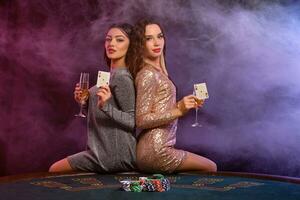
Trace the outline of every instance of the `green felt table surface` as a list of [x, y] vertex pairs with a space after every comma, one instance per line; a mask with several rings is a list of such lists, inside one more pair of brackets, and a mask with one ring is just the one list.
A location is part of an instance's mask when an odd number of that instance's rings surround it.
[[0, 179], [0, 199], [7, 200], [69, 200], [67, 199], [77, 200], [81, 199], [88, 200], [111, 199], [126, 199], [130, 200], [141, 199], [168, 199], [177, 200], [181, 199], [214, 200], [227, 200], [231, 199], [246, 200], [257, 200], [261, 199], [272, 200], [300, 200], [300, 183], [299, 179], [293, 178], [285, 178], [273, 176], [267, 176], [246, 174], [224, 173], [214, 173], [204, 174], [184, 173], [168, 175], [164, 175], [171, 181], [171, 190], [166, 192], [142, 192], [138, 193], [132, 192], [126, 192], [122, 190], [119, 180], [130, 179], [137, 179], [148, 175], [136, 173], [108, 174], [107, 175], [90, 173], [77, 173], [73, 174], [48, 174], [41, 176], [29, 176], [16, 179], [8, 177]]

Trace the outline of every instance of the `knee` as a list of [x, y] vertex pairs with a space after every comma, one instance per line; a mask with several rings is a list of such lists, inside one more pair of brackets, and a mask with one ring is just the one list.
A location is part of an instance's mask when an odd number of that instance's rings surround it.
[[56, 161], [58, 162], [53, 163], [48, 170], [48, 172], [61, 172], [63, 168], [61, 161]]
[[54, 164], [52, 164], [48, 170], [48, 172], [57, 172], [57, 171], [56, 167], [57, 169], [56, 164], [55, 162]]
[[213, 172], [217, 172], [217, 167], [216, 162], [215, 164], [212, 160], [211, 163], [210, 163], [208, 171]]

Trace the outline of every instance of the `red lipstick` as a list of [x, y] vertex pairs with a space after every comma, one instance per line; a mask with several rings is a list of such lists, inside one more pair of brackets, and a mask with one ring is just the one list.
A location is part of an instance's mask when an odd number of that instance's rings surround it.
[[157, 49], [153, 49], [151, 50], [155, 53], [160, 53], [161, 49], [162, 48], [155, 48]]
[[112, 54], [117, 51], [115, 50], [110, 48], [106, 51], [110, 54]]

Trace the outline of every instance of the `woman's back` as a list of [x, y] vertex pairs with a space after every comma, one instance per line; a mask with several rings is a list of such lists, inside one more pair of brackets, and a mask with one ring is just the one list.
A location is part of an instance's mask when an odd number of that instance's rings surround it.
[[136, 105], [137, 103], [136, 111], [137, 125], [144, 128], [138, 140], [137, 151], [137, 163], [140, 169], [149, 172], [155, 172], [159, 171], [164, 172], [171, 172], [175, 170], [185, 156], [185, 151], [174, 149], [173, 147], [176, 142], [176, 138], [177, 120], [170, 111], [171, 110], [176, 107], [176, 91], [175, 87], [168, 77], [153, 67], [145, 65], [137, 75], [136, 81], [137, 95]]
[[[135, 93], [133, 80], [126, 68], [120, 68], [115, 70], [111, 77], [110, 85], [112, 96], [104, 105], [101, 109], [97, 109], [98, 96], [96, 95], [98, 88], [95, 86], [90, 89], [88, 120], [88, 152], [80, 152], [80, 159], [69, 157], [70, 162], [76, 162], [76, 166], [82, 170], [89, 171], [106, 172], [123, 171], [135, 169], [136, 140], [134, 136], [134, 132], [135, 124], [134, 120], [135, 106]], [[86, 157], [93, 163], [87, 166], [85, 160], [81, 157]]]

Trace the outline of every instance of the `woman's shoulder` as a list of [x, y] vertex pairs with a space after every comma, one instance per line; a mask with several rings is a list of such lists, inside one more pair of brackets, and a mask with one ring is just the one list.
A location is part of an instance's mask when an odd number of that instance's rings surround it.
[[152, 67], [148, 65], [146, 65], [137, 73], [137, 77], [136, 75], [137, 79], [143, 78], [142, 79], [148, 78], [146, 79], [156, 79], [156, 78], [158, 74], [157, 70], [156, 70]]
[[121, 69], [120, 69], [116, 71], [115, 72], [113, 76], [115, 79], [129, 79], [133, 80], [132, 76], [128, 70], [127, 68], [123, 68]]

